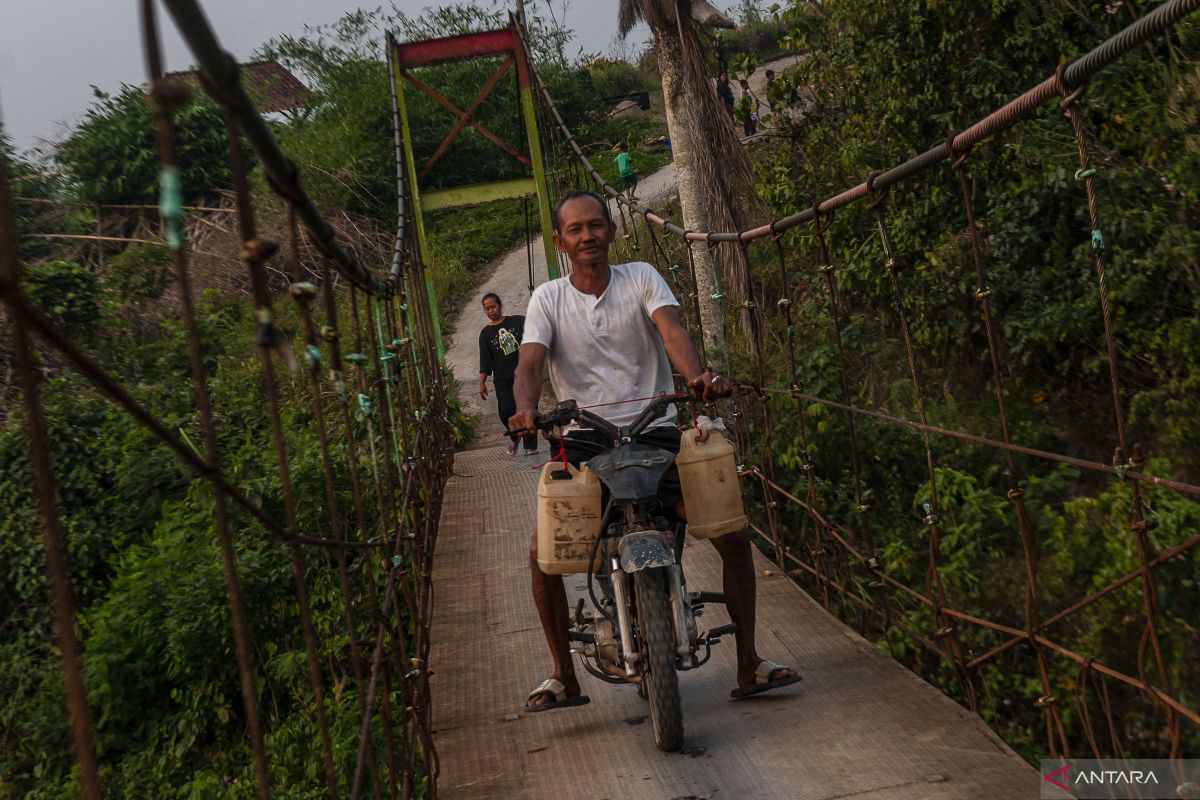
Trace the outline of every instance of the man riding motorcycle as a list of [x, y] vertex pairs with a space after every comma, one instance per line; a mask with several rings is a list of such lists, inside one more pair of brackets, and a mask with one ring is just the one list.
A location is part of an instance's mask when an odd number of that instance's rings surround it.
[[[625, 425], [637, 417], [647, 402], [620, 402], [673, 392], [671, 365], [684, 377], [693, 396], [706, 403], [732, 394], [728, 380], [701, 367], [696, 350], [681, 321], [679, 305], [665, 281], [649, 263], [608, 264], [609, 249], [616, 232], [606, 201], [594, 192], [571, 191], [560, 200], [553, 212], [555, 244], [573, 263], [571, 275], [538, 286], [529, 302], [514, 389], [517, 411], [509, 421], [510, 432], [534, 431], [544, 365], [548, 362], [552, 388], [559, 399], [574, 399], [582, 406], [599, 406], [595, 412], [614, 424]], [[723, 562], [723, 585], [729, 617], [736, 625], [737, 685], [730, 695], [740, 697], [795, 683], [801, 679], [795, 670], [758, 657], [755, 645], [755, 573], [748, 530], [711, 539]], [[537, 530], [529, 547], [533, 596], [554, 663], [554, 673], [530, 693], [525, 710], [531, 712], [585, 704], [571, 658], [568, 636], [569, 610], [562, 576], [543, 574], [537, 563]], [[672, 406], [644, 435], [658, 446], [678, 453], [680, 435]], [[568, 461], [579, 464], [597, 451], [586, 431], [568, 432], [562, 443]], [[687, 520], [674, 467], [660, 485], [659, 500], [682, 520]]]

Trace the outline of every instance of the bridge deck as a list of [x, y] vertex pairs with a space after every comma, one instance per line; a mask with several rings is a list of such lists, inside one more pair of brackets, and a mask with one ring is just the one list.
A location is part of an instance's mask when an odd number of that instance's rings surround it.
[[[786, 577], [762, 574], [773, 566], [763, 558], [759, 564], [759, 649], [764, 656], [796, 666], [805, 677], [800, 685], [735, 702], [727, 696], [735, 681], [732, 641], [719, 644], [709, 665], [681, 674], [686, 736], [685, 754], [663, 754], [654, 748], [645, 705], [631, 686], [608, 686], [579, 671], [590, 705], [529, 715], [520, 712], [526, 693], [548, 673], [550, 661], [530, 595], [526, 552], [532, 527], [535, 477], [530, 458], [507, 457], [499, 447], [459, 453], [447, 492], [436, 558], [432, 655], [435, 741], [441, 758], [441, 796], [455, 800], [474, 798], [588, 800], [780, 798], [932, 799], [1037, 797], [1039, 776], [974, 716], [872, 646], [826, 612]], [[720, 590], [720, 562], [710, 545], [690, 542], [685, 557], [690, 589]], [[709, 607], [704, 620], [710, 627], [728, 620], [722, 609]], [[568, 591], [582, 587], [582, 578], [567, 576]]]

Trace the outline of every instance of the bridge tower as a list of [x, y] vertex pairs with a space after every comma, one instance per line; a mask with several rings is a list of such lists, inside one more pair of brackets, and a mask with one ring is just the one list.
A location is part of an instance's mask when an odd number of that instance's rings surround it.
[[[550, 200], [533, 97], [528, 55], [514, 19], [507, 28], [429, 40], [399, 43], [390, 32], [386, 38], [397, 132], [399, 196], [408, 198], [414, 223], [414, 236], [419, 257], [426, 266], [426, 289], [432, 313], [440, 358], [443, 354], [436, 293], [431, 277], [432, 265], [424, 217], [427, 212], [511, 199], [536, 198], [549, 278], [558, 278], [559, 270], [553, 242]], [[521, 177], [427, 190], [427, 178], [438, 161], [468, 125], [532, 173]], [[414, 75], [414, 70], [439, 64], [499, 57], [504, 59], [465, 111]], [[519, 97], [519, 112], [526, 135], [525, 152], [510, 144], [477, 120], [474, 116], [508, 71], [515, 68]], [[406, 96], [406, 85], [428, 96], [456, 118], [434, 153], [420, 166], [413, 149], [412, 133]]]

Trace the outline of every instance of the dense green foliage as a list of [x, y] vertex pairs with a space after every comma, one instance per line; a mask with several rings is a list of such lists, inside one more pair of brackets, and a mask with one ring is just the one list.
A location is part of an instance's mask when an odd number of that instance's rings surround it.
[[[17, 231], [28, 231], [38, 215], [40, 208], [39, 201], [49, 200], [57, 195], [60, 182], [57, 175], [17, 155], [0, 121], [0, 158], [5, 158], [10, 181], [9, 186], [13, 204], [14, 225]], [[32, 258], [45, 255], [49, 249], [45, 242], [29, 238], [23, 238], [18, 241], [18, 253], [20, 257]]]
[[[1056, 65], [1091, 48], [1150, 8], [1151, 3], [1052, 3], [1005, 0], [984, 4], [827, 0], [821, 4], [796, 2], [779, 13], [790, 45], [808, 54], [770, 89], [778, 140], [758, 158], [762, 190], [779, 215], [793, 212], [929, 148], [1053, 73]], [[1200, 475], [1200, 150], [1196, 130], [1200, 93], [1200, 33], [1194, 21], [1126, 56], [1093, 80], [1079, 102], [1095, 167], [1117, 351], [1130, 437], [1149, 453], [1148, 472], [1195, 482]], [[1013, 439], [1021, 444], [1108, 462], [1116, 440], [1089, 224], [1072, 129], [1057, 105], [1049, 104], [1034, 118], [977, 146], [966, 163], [984, 245], [988, 287], [1006, 362], [1005, 391]], [[1019, 457], [1017, 475], [1007, 475], [1002, 454], [934, 436], [941, 510], [940, 566], [950, 605], [1017, 628], [1024, 626], [1024, 562], [1009, 487], [1019, 479], [1032, 518], [1042, 614], [1060, 610], [1139, 565], [1129, 523], [1130, 486], [1090, 472]], [[991, 365], [957, 179], [945, 165], [892, 190], [885, 200], [886, 223], [905, 268], [899, 276], [930, 423], [999, 438]], [[889, 275], [872, 211], [863, 202], [837, 213], [827, 236], [839, 288], [851, 402], [915, 419], [916, 411]], [[827, 295], [811, 227], [801, 227], [785, 241], [800, 258], [785, 289], [773, 248], [760, 248], [762, 305], [775, 332], [766, 352], [771, 382], [832, 399], [843, 398]], [[857, 438], [877, 554], [891, 576], [921, 590], [929, 561], [925, 503], [931, 498], [920, 436], [873, 420], [857, 419]], [[825, 407], [775, 398], [775, 459], [792, 491], [804, 495], [803, 462], [815, 459], [820, 507], [830, 518], [857, 529], [846, 416]], [[1157, 681], [1152, 655], [1138, 651], [1144, 625], [1140, 587], [1136, 581], [1046, 631], [1049, 637], [1135, 677], [1142, 666]], [[1157, 569], [1159, 621], [1171, 690], [1185, 705], [1197, 706], [1200, 601], [1194, 552]], [[1046, 757], [1042, 712], [1032, 704], [1043, 692], [1029, 648], [1021, 645], [984, 667], [982, 713], [1028, 758]], [[1119, 734], [1129, 753], [1167, 755], [1165, 716], [1137, 693], [1110, 683]], [[1155, 553], [1186, 540], [1200, 521], [1200, 505], [1169, 490], [1152, 490], [1146, 499]], [[846, 604], [842, 610], [954, 696], [964, 697], [953, 674], [917, 641]], [[1078, 664], [1051, 655], [1051, 680], [1074, 752], [1090, 752], [1074, 696]], [[792, 299], [799, 374], [788, 376], [781, 296]], [[978, 655], [1004, 639], [965, 623], [957, 627], [963, 647]], [[932, 640], [932, 616], [893, 597], [897, 618]], [[798, 515], [788, 517], [798, 552], [811, 550], [811, 526]], [[852, 586], [870, 597], [869, 572], [852, 570]], [[1200, 734], [1185, 721], [1185, 752], [1200, 743]], [[798, 442], [801, 421], [811, 437], [807, 455]], [[861, 528], [859, 545], [873, 549]]]
[[[211, 494], [152, 436], [47, 353], [43, 395], [85, 656], [85, 673], [106, 789], [112, 796], [209, 798], [254, 795], [220, 556], [213, 540]], [[496, 14], [463, 5], [413, 18], [354, 13], [307, 38], [278, 40], [266, 48], [313, 83], [313, 106], [273, 125], [284, 149], [301, 167], [306, 187], [324, 208], [391, 222], [395, 213], [394, 150], [386, 70], [379, 45], [386, 26], [404, 40], [502, 25]], [[0, 539], [0, 797], [71, 797], [77, 789], [21, 414], [9, 408], [0, 421]], [[171, 253], [161, 245], [137, 245], [92, 268], [76, 262], [65, 248], [46, 260], [29, 251], [24, 285], [33, 302], [190, 447], [203, 442], [191, 390], [186, 341], [174, 307]], [[255, 660], [274, 788], [280, 797], [324, 797], [321, 757], [287, 552], [244, 516], [235, 515], [235, 537], [242, 586], [258, 651]], [[226, 474], [275, 519], [283, 514], [250, 312], [244, 299], [206, 290], [198, 305], [201, 338]], [[103, 96], [57, 155], [70, 177], [70, 193], [91, 201], [151, 201], [156, 193], [157, 157], [144, 98], [131, 86], [115, 97]], [[509, 202], [426, 215], [434, 260], [433, 279], [444, 315], [455, 309], [479, 269], [526, 235], [523, 203]], [[336, 573], [320, 554], [311, 595], [329, 690], [327, 705], [340, 773], [349, 773], [357, 751], [358, 701], [350, 671]], [[291, 476], [306, 534], [323, 537], [328, 518], [306, 378], [283, 373], [281, 390]], [[607, 126], [594, 111], [601, 105], [587, 74], [557, 61], [559, 33], [534, 21], [536, 55], [573, 125], [601, 141], [645, 136], [654, 124], [640, 121]], [[227, 181], [224, 125], [214, 106], [198, 100], [176, 119], [185, 186], [194, 197]], [[430, 174], [431, 188], [519, 174], [524, 170], [468, 131]], [[498, 64], [464, 63], [422, 71], [421, 78], [465, 108]], [[507, 141], [524, 150], [511, 75], [481, 111], [481, 119]], [[411, 91], [417, 159], [428, 159], [454, 119]], [[356, 586], [378, 578], [369, 559], [351, 558], [351, 577]], [[298, 328], [289, 303], [278, 306], [276, 320], [288, 337]], [[374, 487], [366, 486], [367, 533], [376, 533]], [[265, 233], [277, 223], [272, 204], [263, 202], [259, 221]], [[343, 510], [353, 506], [349, 484], [336, 487]], [[353, 423], [361, 442], [365, 438], [363, 417]], [[269, 199], [256, 173], [259, 200]], [[393, 709], [408, 704], [395, 693]]]
[[649, 86], [646, 76], [634, 65], [623, 59], [605, 58], [596, 58], [587, 65], [587, 71], [597, 94], [603, 98], [610, 98], [658, 87]]
[[[96, 102], [87, 112], [83, 121], [57, 149], [55, 156], [72, 181], [80, 198], [99, 203], [119, 203], [142, 202], [157, 196], [159, 166], [155, 142], [152, 113], [141, 87], [126, 85], [114, 96], [95, 89]], [[175, 115], [175, 139], [183, 189], [187, 199], [196, 199], [228, 184], [227, 142], [222, 113], [205, 95], [195, 97]]]
[[[44, 385], [43, 401], [85, 650], [85, 674], [105, 784], [112, 797], [254, 797], [220, 556], [214, 541], [211, 493], [164, 446], [81, 379], [67, 372]], [[0, 501], [8, 511], [0, 522], [0, 617], [4, 624], [0, 653], [0, 797], [50, 798], [73, 796], [72, 757], [23, 426], [17, 413], [0, 426]], [[185, 335], [174, 314], [157, 301], [162, 254], [148, 248], [128, 252], [99, 277], [58, 260], [27, 270], [29, 294], [144, 405], [187, 443], [202, 442], [191, 390]], [[275, 789], [283, 797], [326, 796], [288, 552], [246, 516], [234, 514], [234, 534], [244, 597], [257, 650], [255, 660]], [[275, 519], [283, 515], [251, 314], [246, 304], [208, 291], [199, 303], [198, 318], [226, 476]], [[353, 768], [360, 710], [347, 661], [347, 633], [331, 555], [315, 553], [311, 561], [311, 600], [329, 688], [327, 703], [341, 773]], [[304, 535], [327, 536], [328, 513], [306, 377], [284, 373], [281, 386], [292, 482]], [[371, 560], [350, 556], [355, 584], [381, 580]], [[378, 535], [374, 489], [364, 486], [367, 535]], [[349, 480], [342, 472], [336, 489], [342, 509], [354, 508]], [[298, 328], [290, 306], [280, 306], [276, 319], [289, 336]], [[363, 418], [357, 419], [353, 435], [364, 438]], [[360, 640], [368, 640], [367, 620], [361, 619]], [[129, 278], [134, 263], [141, 265], [136, 283]]]
[[[253, 789], [208, 490], [169, 453], [80, 379], [50, 369], [44, 395], [104, 776], [111, 797], [252, 797]], [[755, 26], [809, 56], [771, 88], [775, 133], [759, 154], [762, 193], [782, 215], [926, 148], [1018, 93], [1144, 10], [1146, 3], [1066, 4], [1005, 0], [973, 6], [916, 0], [796, 2]], [[1147, 471], [1194, 481], [1200, 476], [1200, 279], [1197, 33], [1194, 24], [1116, 63], [1090, 86], [1082, 105], [1094, 149], [1130, 435], [1151, 454]], [[1006, 394], [1015, 441], [1104, 461], [1113, 448], [1112, 413], [1087, 218], [1068, 124], [1049, 106], [1038, 118], [979, 146], [968, 161], [1006, 360]], [[418, 39], [501, 24], [491, 12], [457, 6], [416, 17], [359, 12], [305, 37], [276, 39], [265, 49], [311, 82], [313, 105], [275, 128], [320, 205], [390, 222], [395, 210], [394, 154], [382, 30]], [[71, 751], [20, 414], [9, 412], [0, 425], [0, 756], [0, 797], [57, 798], [74, 794]], [[892, 192], [886, 207], [890, 231], [910, 268], [900, 275], [931, 423], [997, 437], [990, 363], [956, 185], [945, 167]], [[190, 444], [200, 442], [182, 327], [167, 303], [170, 258], [161, 246], [131, 248], [96, 273], [68, 259], [31, 259], [24, 285], [35, 303]], [[273, 777], [280, 797], [325, 796], [288, 557], [261, 529], [238, 516], [235, 537], [251, 625]], [[942, 535], [939, 562], [951, 605], [1017, 627], [1023, 625], [1024, 566], [1003, 458], [979, 448], [935, 438]], [[1036, 536], [1041, 607], [1056, 611], [1139, 565], [1128, 527], [1129, 485], [1079, 470], [1022, 459], [1019, 473]], [[852, 402], [910, 417], [913, 403], [884, 261], [867, 208], [840, 211], [828, 234], [842, 302]], [[199, 321], [227, 471], [250, 498], [282, 516], [248, 305], [209, 291], [199, 303]], [[770, 248], [754, 249], [768, 322], [767, 382], [841, 400], [837, 355], [812, 237], [805, 229], [787, 235], [789, 283], [783, 286]], [[928, 560], [925, 455], [917, 435], [860, 419], [857, 440], [875, 538], [872, 551], [895, 579], [922, 589]], [[130, 89], [101, 100], [58, 155], [82, 197], [110, 202], [154, 197], [156, 168], [148, 114], [140, 92]], [[805, 462], [815, 460], [820, 509], [849, 528], [857, 522], [845, 418], [823, 406], [775, 398], [773, 456], [782, 483], [803, 496]], [[629, 140], [638, 172], [648, 174], [670, 154], [637, 149], [659, 122], [601, 120], [598, 96], [634, 80], [620, 64], [587, 72], [561, 65], [562, 35], [535, 22], [534, 53], [572, 127], [611, 181], [611, 142]], [[524, 235], [524, 208], [515, 202], [428, 215], [441, 311], [452, 311], [480, 267]], [[983, 715], [1025, 756], [1044, 755], [1039, 680], [1027, 647], [1021, 645], [984, 669]], [[1159, 613], [1173, 694], [1194, 708], [1200, 636], [1195, 554], [1159, 568]], [[1136, 581], [1046, 634], [1135, 676], [1142, 628]], [[315, 570], [314, 607], [331, 689], [327, 702], [340, 766], [354, 763], [357, 711], [334, 570]], [[283, 414], [301, 520], [325, 520], [321, 465], [303, 378], [283, 377]], [[195, 196], [226, 182], [223, 123], [211, 105], [197, 101], [179, 119], [185, 184]], [[486, 141], [468, 130], [429, 173], [428, 189], [522, 174]], [[963, 697], [950, 671], [917, 640], [846, 605], [839, 610], [890, 651], [955, 696]], [[1163, 719], [1141, 696], [1112, 686], [1121, 737], [1131, 753], [1165, 754]], [[1156, 551], [1178, 543], [1200, 527], [1200, 506], [1163, 489], [1148, 496]], [[498, 63], [457, 63], [420, 72], [422, 79], [464, 108]], [[418, 162], [430, 157], [454, 118], [408, 86]], [[1076, 753], [1088, 751], [1071, 693], [1078, 687], [1075, 664], [1052, 657], [1051, 678]], [[510, 143], [523, 143], [512, 80], [505, 79], [479, 118]], [[790, 509], [783, 520], [797, 554], [812, 551], [812, 525]], [[895, 620], [927, 636], [936, 627], [927, 611], [895, 602]], [[791, 299], [799, 374], [789, 375], [780, 297]], [[962, 625], [962, 642], [977, 654], [1002, 640]], [[870, 596], [869, 573], [850, 570], [852, 587]], [[364, 560], [352, 564], [356, 581], [372, 579]], [[278, 321], [289, 335], [297, 323], [283, 310]], [[809, 453], [798, 444], [801, 422], [811, 440]], [[21, 191], [53, 193], [33, 179]], [[349, 486], [337, 486], [342, 505], [351, 506]], [[753, 404], [738, 409], [755, 426]]]

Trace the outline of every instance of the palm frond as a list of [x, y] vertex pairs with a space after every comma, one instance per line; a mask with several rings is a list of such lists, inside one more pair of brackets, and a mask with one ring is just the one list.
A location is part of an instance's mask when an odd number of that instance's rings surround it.
[[643, 9], [639, 0], [620, 0], [618, 12], [618, 34], [623, 40], [636, 24], [644, 19]]

